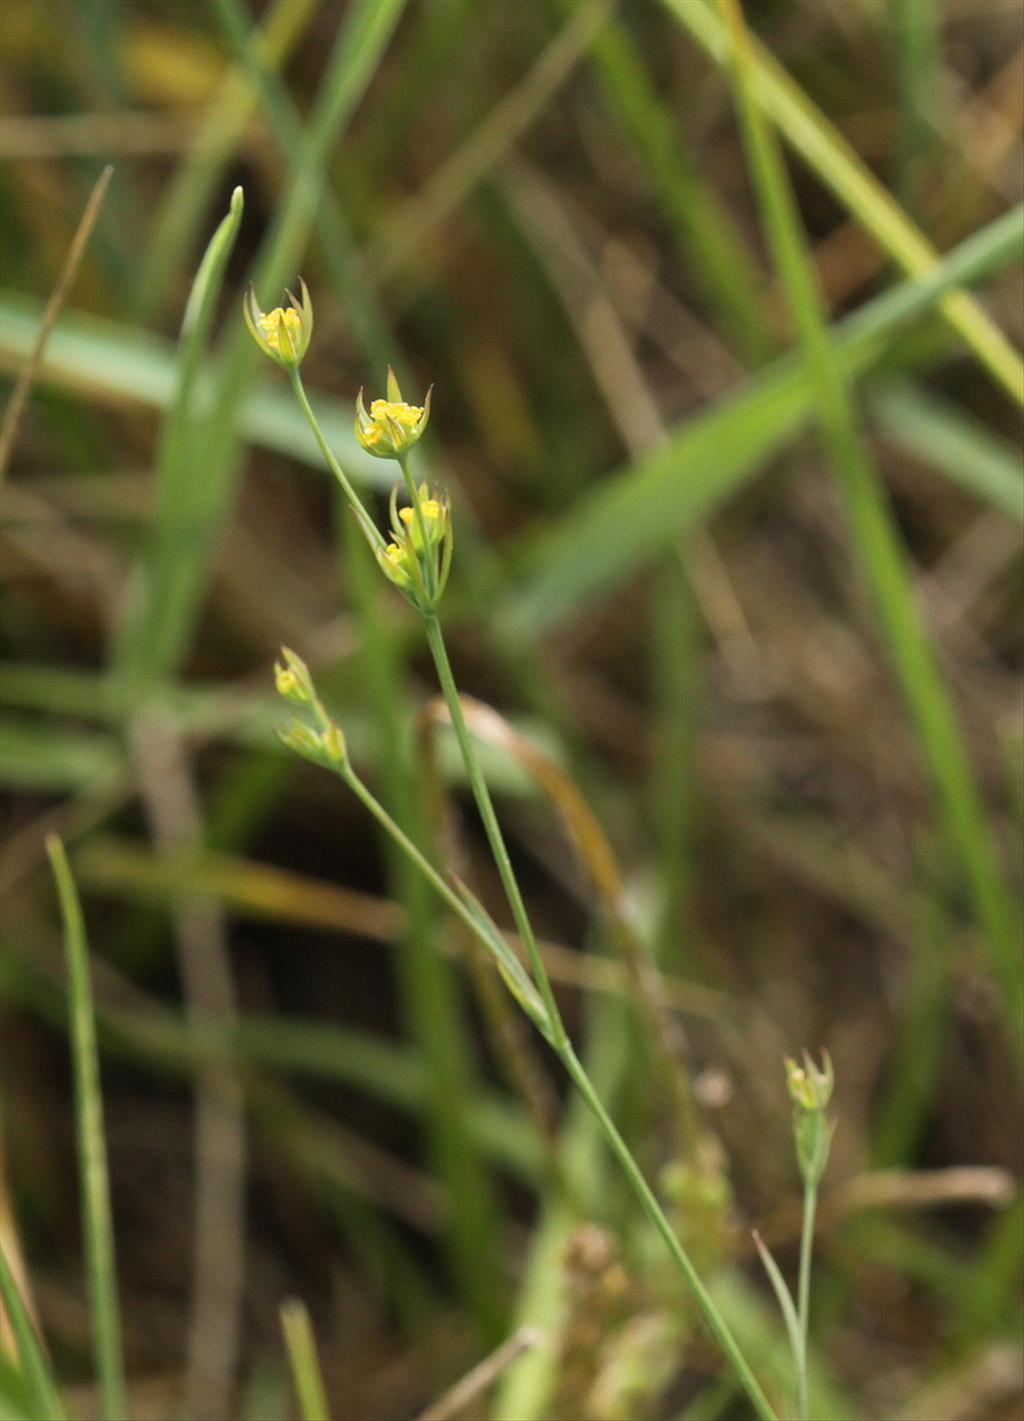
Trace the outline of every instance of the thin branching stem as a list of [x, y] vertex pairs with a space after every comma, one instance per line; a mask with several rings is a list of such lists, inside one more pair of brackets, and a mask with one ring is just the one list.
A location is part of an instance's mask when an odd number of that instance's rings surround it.
[[293, 389], [328, 467], [340, 484], [347, 500], [366, 531], [374, 537], [378, 546], [383, 549], [384, 540], [376, 529], [354, 487], [327, 443], [305, 391], [298, 367], [293, 367], [288, 370]]
[[525, 946], [533, 978], [541, 994], [551, 1026], [553, 1043], [557, 1050], [568, 1043], [567, 1035], [509, 856], [471, 735], [466, 723], [440, 624], [434, 613], [423, 616], [426, 635], [472, 791], [517, 930]]

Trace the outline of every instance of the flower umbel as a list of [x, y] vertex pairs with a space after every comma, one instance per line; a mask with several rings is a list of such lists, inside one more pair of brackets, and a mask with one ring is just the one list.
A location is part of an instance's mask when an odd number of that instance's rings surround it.
[[276, 308], [267, 313], [262, 312], [257, 303], [254, 290], [251, 286], [242, 304], [247, 327], [260, 349], [278, 364], [293, 369], [300, 364], [307, 350], [313, 332], [313, 312], [308, 290], [304, 281], [300, 281], [302, 303], [289, 291], [289, 306]]
[[367, 413], [361, 389], [356, 401], [355, 435], [361, 446], [376, 457], [400, 459], [419, 441], [427, 425], [430, 414], [431, 390], [427, 392], [423, 406], [410, 405], [403, 400], [399, 385], [393, 371], [389, 367], [387, 379], [387, 398], [373, 400]]
[[397, 509], [398, 487], [393, 490], [391, 498], [391, 541], [383, 548], [374, 550], [379, 565], [389, 579], [404, 592], [408, 599], [423, 612], [436, 608], [444, 591], [450, 569], [453, 544], [453, 535], [448, 498], [439, 491], [430, 494], [424, 482], [415, 489], [410, 483], [410, 490], [415, 496], [416, 503]]

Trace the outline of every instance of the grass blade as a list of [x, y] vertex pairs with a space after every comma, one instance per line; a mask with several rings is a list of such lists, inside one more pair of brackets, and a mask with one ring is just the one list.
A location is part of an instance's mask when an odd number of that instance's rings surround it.
[[[228, 76], [212, 101], [197, 138], [178, 166], [145, 241], [141, 244], [134, 298], [134, 316], [146, 325], [161, 315], [173, 282], [192, 252], [210, 200], [243, 138], [257, 100], [251, 84], [240, 63]], [[249, 38], [251, 46], [266, 66], [279, 68], [298, 44], [316, 8], [317, 0], [274, 0]]]
[[[178, 349], [174, 344], [133, 327], [71, 311], [59, 320], [44, 354], [39, 380], [105, 405], [138, 404], [167, 411], [176, 397]], [[238, 416], [239, 435], [252, 443], [287, 455], [318, 470], [322, 468], [322, 454], [290, 392], [262, 379], [254, 391], [243, 398]], [[313, 393], [322, 430], [354, 481], [361, 486], [390, 488], [392, 480], [383, 462], [364, 452], [352, 435], [352, 403]], [[40, 324], [41, 304], [19, 293], [5, 291], [0, 297], [0, 356], [12, 369], [23, 366]], [[206, 401], [212, 398], [213, 369], [206, 365], [197, 382], [196, 395]]]
[[[342, 205], [329, 185], [324, 191], [315, 213], [315, 228], [321, 257], [356, 341], [366, 357], [382, 370], [392, 364], [401, 379], [404, 371], [369, 272], [359, 252]], [[289, 164], [296, 165], [302, 162], [305, 134], [302, 121], [278, 72], [267, 60], [262, 49], [251, 44], [246, 27], [247, 13], [244, 0], [214, 0], [214, 7], [226, 38], [234, 45], [251, 78], [271, 130]]]
[[318, 1358], [315, 1338], [307, 1309], [299, 1299], [288, 1299], [282, 1305], [280, 1313], [282, 1329], [288, 1354], [293, 1382], [303, 1421], [331, 1421]]
[[34, 1421], [64, 1421], [66, 1414], [60, 1400], [49, 1364], [38, 1339], [30, 1316], [20, 1291], [12, 1268], [2, 1247], [0, 1247], [0, 1296], [13, 1333]]
[[85, 927], [77, 892], [63, 845], [56, 836], [48, 837], [47, 847], [60, 901], [69, 981], [70, 1027], [73, 1058], [83, 1222], [95, 1360], [104, 1421], [120, 1421], [126, 1414], [120, 1320], [98, 1054]]
[[661, 102], [626, 25], [614, 17], [605, 24], [592, 43], [590, 57], [613, 115], [645, 164], [681, 256], [713, 306], [736, 348], [754, 363], [767, 354], [772, 346], [763, 280], [732, 219], [713, 188], [679, 142], [673, 110]]
[[886, 438], [1019, 522], [1024, 522], [1024, 487], [1019, 450], [997, 438], [953, 402], [908, 382], [894, 382], [871, 396], [871, 410]]
[[[754, 40], [751, 58], [751, 94], [753, 102], [769, 117], [825, 183], [909, 275], [926, 275], [939, 258], [937, 252], [843, 137], [768, 51]], [[1002, 387], [1019, 403], [1024, 404], [1024, 366], [1019, 355], [981, 306], [963, 291], [949, 291], [940, 302], [940, 310]], [[661, 0], [717, 64], [726, 65], [733, 49], [727, 28], [706, 0]]]
[[[676, 540], [757, 471], [814, 412], [812, 384], [806, 365], [786, 357], [745, 383], [737, 393], [673, 431], [665, 445], [611, 477], [525, 550], [524, 581], [511, 610], [516, 633], [531, 636], [595, 599]], [[908, 282], [875, 299], [834, 327], [833, 341], [837, 362], [845, 375], [860, 375], [880, 358], [898, 329], [934, 305], [946, 291], [1017, 257], [1024, 232], [1024, 208], [1017, 209], [968, 239], [920, 280]]]
[[799, 1359], [801, 1351], [800, 1325], [792, 1295], [772, 1255], [756, 1230], [753, 1235], [754, 1241], [780, 1306], [793, 1354], [795, 1359]]
[[719, 0], [734, 38], [734, 81], [751, 171], [779, 272], [795, 319], [820, 414], [823, 441], [837, 474], [862, 575], [872, 597], [894, 671], [902, 687], [923, 760], [934, 787], [951, 859], [958, 863], [978, 922], [984, 929], [995, 975], [1004, 988], [1011, 1029], [1024, 1046], [1024, 1020], [1019, 1012], [1024, 981], [1019, 956], [1015, 915], [1003, 882], [998, 854], [951, 701], [917, 610], [905, 554], [881, 480], [860, 431], [842, 367], [836, 355], [794, 197], [775, 136], [754, 98], [753, 48], [739, 0]]
[[74, 283], [92, 231], [99, 214], [113, 171], [108, 165], [95, 184], [69, 249], [63, 269], [48, 302], [38, 329], [32, 350], [20, 374], [0, 425], [0, 484], [3, 479], [23, 412], [52, 327]]
[[191, 623], [194, 607], [185, 594], [191, 584], [179, 572], [200, 521], [205, 496], [205, 480], [196, 476], [193, 453], [197, 431], [196, 389], [201, 363], [228, 262], [240, 228], [244, 207], [242, 189], [235, 187], [228, 212], [212, 237], [194, 281], [184, 316], [175, 393], [162, 429], [156, 471], [156, 507], [151, 540], [140, 570], [141, 585], [131, 603], [131, 614], [122, 627], [113, 654], [114, 669], [138, 683], [151, 687], [170, 668], [186, 622]]
[[[378, 0], [349, 9], [333, 50], [312, 111], [300, 160], [290, 170], [290, 181], [262, 248], [253, 278], [258, 295], [265, 289], [277, 297], [302, 257], [324, 186], [329, 152], [366, 91], [406, 0]], [[177, 666], [187, 647], [210, 572], [218, 534], [230, 508], [240, 470], [238, 421], [259, 354], [241, 319], [231, 323], [198, 441], [204, 451], [203, 478], [197, 481], [189, 468], [195, 485], [194, 522], [189, 534], [192, 556], [175, 558], [171, 588], [174, 621], [165, 607], [161, 670], [166, 676]]]

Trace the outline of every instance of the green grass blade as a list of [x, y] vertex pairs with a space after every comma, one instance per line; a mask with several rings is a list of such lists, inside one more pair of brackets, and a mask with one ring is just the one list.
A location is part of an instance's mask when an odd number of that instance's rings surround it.
[[76, 1115], [82, 1198], [82, 1209], [95, 1361], [104, 1421], [120, 1421], [126, 1414], [121, 1332], [97, 1044], [85, 929], [78, 895], [62, 842], [51, 834], [46, 843], [60, 902], [69, 980], [70, 1027], [75, 1083]]
[[[404, 371], [365, 262], [360, 255], [341, 204], [330, 186], [325, 188], [315, 214], [315, 227], [321, 257], [356, 341], [366, 357], [381, 371], [391, 364], [401, 379]], [[302, 121], [277, 70], [268, 63], [261, 48], [248, 42], [247, 13], [243, 0], [214, 0], [214, 7], [228, 40], [235, 45], [258, 93], [270, 127], [290, 165], [301, 163], [305, 137]]]
[[651, 804], [657, 831], [660, 891], [653, 940], [653, 955], [661, 969], [694, 978], [701, 976], [694, 949], [693, 926], [697, 816], [695, 800], [697, 727], [701, 694], [701, 650], [697, 609], [679, 554], [672, 551], [660, 569], [651, 596], [652, 650], [651, 680], [656, 696], [655, 750], [649, 782]]
[[[190, 148], [177, 167], [139, 254], [133, 314], [140, 323], [149, 324], [162, 313], [174, 280], [193, 251], [211, 199], [246, 132], [256, 101], [251, 83], [240, 66], [227, 75]], [[301, 39], [316, 8], [317, 0], [274, 0], [250, 38], [251, 47], [266, 67], [279, 68]]]
[[771, 321], [766, 307], [764, 281], [723, 203], [680, 143], [671, 107], [662, 103], [624, 22], [613, 17], [604, 25], [592, 43], [590, 57], [612, 113], [645, 164], [681, 256], [703, 290], [737, 349], [755, 363], [770, 352]]
[[0, 1246], [0, 1295], [14, 1336], [33, 1421], [64, 1421], [66, 1414], [60, 1400], [53, 1375], [36, 1333], [5, 1252]]
[[801, 1353], [801, 1331], [795, 1303], [789, 1288], [774, 1258], [758, 1234], [754, 1232], [754, 1240], [763, 1265], [767, 1273], [781, 1310], [794, 1358], [798, 1364]]
[[896, 175], [898, 188], [909, 206], [917, 208], [921, 194], [922, 162], [928, 158], [935, 141], [937, 124], [941, 116], [940, 100], [942, 73], [941, 37], [942, 10], [939, 5], [912, 0], [893, 0], [888, 15], [897, 63], [900, 94], [900, 131], [896, 149]]
[[298, 1400], [302, 1421], [330, 1421], [329, 1413], [311, 1320], [304, 1304], [297, 1299], [288, 1299], [281, 1305], [280, 1316], [296, 1396]]
[[190, 623], [195, 610], [184, 594], [192, 584], [183, 578], [179, 569], [189, 561], [190, 544], [205, 503], [205, 476], [197, 476], [195, 453], [199, 423], [195, 413], [197, 380], [226, 270], [241, 224], [244, 202], [241, 188], [235, 188], [227, 213], [208, 245], [191, 290], [183, 322], [175, 392], [161, 434], [156, 476], [156, 505], [151, 543], [142, 560], [141, 583], [132, 599], [130, 614], [120, 631], [112, 657], [115, 673], [125, 675], [135, 684], [150, 687], [169, 670], [183, 634], [183, 624]]
[[[746, 382], [737, 393], [673, 431], [664, 445], [604, 482], [595, 492], [580, 500], [566, 516], [529, 545], [524, 558], [524, 579], [512, 608], [512, 621], [519, 635], [533, 635], [596, 598], [673, 543], [755, 473], [814, 412], [813, 385], [805, 365], [786, 357]], [[922, 279], [908, 282], [875, 299], [836, 326], [833, 339], [838, 362], [845, 375], [859, 375], [876, 363], [901, 327], [933, 306], [948, 289], [978, 278], [1000, 264], [1017, 260], [1024, 229], [1024, 208], [1017, 209], [968, 239]]]
[[950, 856], [960, 867], [978, 923], [984, 929], [994, 972], [1006, 995], [1005, 1010], [1018, 1044], [1024, 1045], [1024, 975], [1020, 962], [1016, 916], [1003, 882], [999, 856], [950, 699], [916, 607], [907, 560], [885, 491], [859, 427], [843, 370], [830, 337], [826, 313], [781, 151], [754, 95], [753, 49], [738, 0], [719, 0], [734, 36], [734, 81], [750, 167], [778, 270], [796, 322], [819, 413], [824, 444], [837, 473], [862, 577], [872, 597], [892, 666], [900, 683], [927, 770], [937, 798]]
[[1019, 450], [993, 435], [968, 413], [950, 401], [909, 382], [894, 382], [871, 395], [870, 408], [885, 439], [935, 468], [973, 494], [1020, 522], [1024, 522], [1024, 483]]
[[[848, 209], [911, 276], [925, 275], [938, 259], [938, 253], [848, 143], [771, 54], [755, 41], [753, 45], [751, 91], [754, 101]], [[939, 309], [1001, 386], [1019, 403], [1024, 404], [1024, 364], [1006, 337], [977, 302], [961, 290], [944, 294]], [[672, 14], [717, 63], [725, 65], [733, 52], [727, 29], [707, 0], [661, 0]]]
[[76, 792], [113, 777], [124, 763], [120, 748], [111, 737], [64, 726], [56, 733], [52, 723], [30, 721], [24, 717], [2, 716], [0, 722], [0, 784], [17, 789], [61, 793]]
[[[130, 403], [167, 411], [175, 398], [178, 348], [169, 341], [123, 324], [75, 312], [65, 312], [55, 327], [40, 370], [40, 383], [48, 383], [95, 402], [118, 407]], [[322, 468], [322, 455], [290, 391], [272, 382], [272, 378], [259, 381], [254, 391], [243, 398], [238, 417], [239, 434], [251, 443], [281, 453], [318, 470]], [[385, 463], [366, 453], [352, 435], [352, 402], [312, 393], [323, 431], [356, 484], [386, 490], [393, 481]], [[0, 296], [0, 355], [9, 368], [17, 368], [26, 361], [41, 319], [42, 302], [7, 289]], [[196, 397], [206, 402], [212, 398], [214, 370], [207, 364], [197, 380]]]
[[[351, 7], [342, 25], [310, 116], [302, 156], [290, 171], [290, 180], [258, 259], [253, 281], [259, 297], [268, 292], [276, 303], [286, 282], [294, 280], [296, 264], [301, 261], [326, 179], [327, 162], [333, 146], [366, 91], [406, 0], [376, 0], [374, 4]], [[204, 452], [201, 480], [190, 470], [196, 486], [188, 556], [178, 556], [174, 563], [169, 606], [163, 609], [161, 671], [169, 675], [185, 653], [208, 580], [217, 539], [232, 503], [240, 469], [238, 420], [260, 355], [239, 315], [229, 327], [205, 419], [195, 441]]]

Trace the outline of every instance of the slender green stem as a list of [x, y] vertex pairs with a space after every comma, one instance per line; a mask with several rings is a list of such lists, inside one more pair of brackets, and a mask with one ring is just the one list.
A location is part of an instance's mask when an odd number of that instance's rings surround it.
[[328, 1407], [311, 1320], [304, 1304], [297, 1299], [288, 1299], [281, 1306], [280, 1314], [282, 1329], [289, 1359], [293, 1382], [303, 1421], [330, 1421]]
[[347, 500], [360, 517], [360, 521], [366, 532], [374, 537], [379, 547], [383, 549], [385, 541], [376, 529], [355, 489], [334, 455], [323, 434], [318, 421], [306, 394], [299, 369], [295, 367], [288, 370], [293, 389], [328, 467], [340, 484]]
[[449, 907], [475, 935], [480, 936], [480, 928], [467, 906], [375, 797], [349, 765], [339, 766], [339, 773], [347, 785], [394, 841], [424, 875]]
[[[381, 831], [388, 885], [405, 918], [395, 963], [399, 1012], [427, 1067], [429, 1086], [424, 1117], [424, 1145], [429, 1163], [451, 1201], [442, 1226], [442, 1240], [453, 1281], [488, 1343], [506, 1336], [508, 1325], [502, 1276], [500, 1215], [493, 1176], [469, 1124], [478, 1083], [478, 1062], [456, 965], [436, 951], [436, 914], [433, 888], [385, 831]], [[374, 720], [383, 799], [414, 842], [430, 849], [424, 823], [422, 785], [412, 753], [405, 668], [406, 648], [400, 628], [389, 614], [392, 590], [384, 578], [339, 486], [336, 515], [339, 524], [346, 583], [363, 632], [357, 670]]]
[[535, 937], [475, 749], [463, 712], [440, 624], [434, 613], [423, 616], [427, 639], [473, 793], [517, 930], [525, 946], [535, 984], [540, 992], [550, 1021], [556, 1051], [568, 1045], [568, 1038]]
[[810, 1303], [810, 1282], [813, 1250], [814, 1228], [818, 1189], [816, 1181], [805, 1180], [803, 1220], [801, 1238], [798, 1287], [798, 1312], [800, 1351], [797, 1359], [798, 1385], [798, 1421], [809, 1421], [807, 1364]]
[[775, 1421], [776, 1414], [743, 1356], [737, 1343], [643, 1175], [630, 1150], [607, 1111], [571, 1045], [567, 1042], [559, 1053], [568, 1073], [596, 1118], [607, 1142], [624, 1171], [648, 1218], [665, 1243], [684, 1278], [706, 1323], [732, 1365], [761, 1421]]
[[75, 1086], [77, 1129], [85, 1248], [96, 1368], [105, 1421], [118, 1421], [126, 1414], [120, 1319], [97, 1044], [85, 930], [79, 897], [63, 845], [56, 836], [49, 836], [47, 846], [60, 902], [69, 978], [70, 1025]]
[[528, 951], [536, 985], [542, 994], [553, 1029], [553, 1047], [595, 1117], [608, 1144], [624, 1170], [651, 1223], [663, 1239], [685, 1279], [708, 1326], [730, 1360], [762, 1421], [773, 1421], [775, 1413], [745, 1361], [736, 1342], [687, 1255], [629, 1149], [602, 1102], [568, 1038], [535, 939], [463, 712], [440, 625], [435, 615], [424, 616], [426, 634], [472, 788], [517, 927]]
[[[562, 1028], [562, 1036], [552, 1044], [567, 1072], [594, 1116], [610, 1148], [624, 1170], [649, 1219], [666, 1244], [694, 1297], [707, 1324], [733, 1366], [761, 1421], [777, 1421], [776, 1415], [744, 1359], [734, 1338], [687, 1255], [625, 1142], [604, 1106], [591, 1080]], [[402, 830], [346, 762], [338, 767], [338, 773], [361, 802], [428, 879], [436, 891], [476, 936], [489, 946], [480, 924], [454, 891]], [[561, 1027], [561, 1018], [553, 1018]]]

